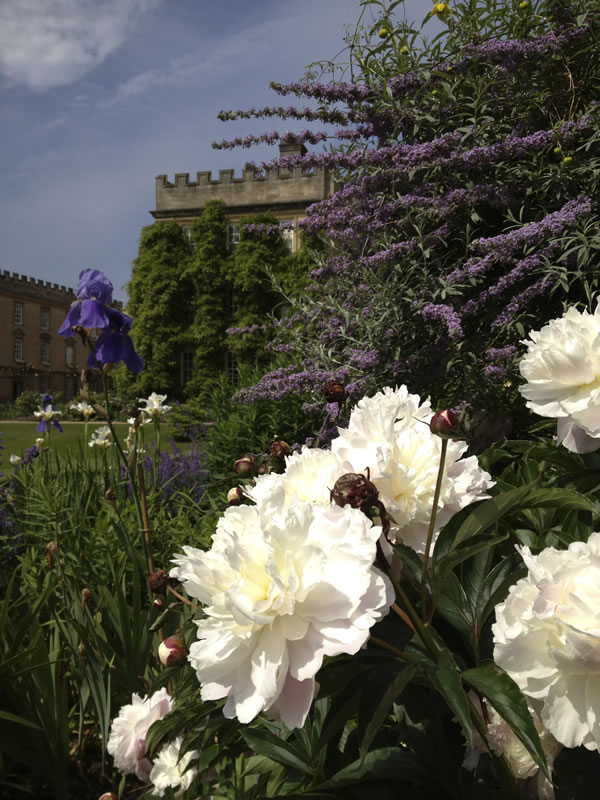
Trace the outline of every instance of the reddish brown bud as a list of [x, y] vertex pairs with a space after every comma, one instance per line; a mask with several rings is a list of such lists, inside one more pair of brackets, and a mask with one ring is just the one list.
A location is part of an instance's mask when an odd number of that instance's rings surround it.
[[149, 587], [152, 593], [161, 595], [165, 593], [168, 585], [168, 574], [163, 570], [156, 570], [149, 575], [148, 580]]
[[45, 548], [45, 557], [47, 561], [48, 568], [53, 568], [54, 564], [54, 560], [58, 553], [58, 546], [56, 542], [49, 542]]
[[87, 652], [85, 647], [81, 642], [78, 646], [78, 651], [79, 655], [83, 661], [87, 661], [88, 659]]
[[270, 449], [270, 455], [273, 457], [284, 457], [290, 454], [291, 450], [290, 446], [286, 442], [282, 440], [276, 440], [271, 444]]
[[458, 416], [452, 409], [446, 409], [441, 411], [436, 412], [431, 419], [429, 424], [430, 430], [433, 434], [445, 437], [452, 437], [460, 434], [460, 425]]
[[156, 597], [153, 603], [153, 606], [155, 610], [159, 611], [163, 609], [165, 605], [165, 601], [160, 597]]
[[105, 499], [111, 504], [113, 508], [116, 508], [116, 500], [117, 498], [115, 493], [112, 489], [108, 489], [105, 493]]
[[97, 799], [100, 800], [117, 800], [117, 796], [115, 793], [111, 792], [105, 792]]
[[253, 472], [255, 464], [255, 460], [254, 456], [250, 454], [246, 454], [243, 458], [237, 459], [234, 463], [234, 470], [237, 474], [241, 476], [245, 476], [249, 475]]
[[229, 490], [227, 497], [227, 502], [231, 505], [236, 505], [240, 504], [243, 498], [243, 492], [241, 487], [234, 487]]
[[158, 657], [161, 664], [167, 667], [175, 666], [185, 660], [186, 656], [186, 651], [184, 642], [181, 636], [175, 635], [166, 638], [159, 646], [158, 651]]
[[348, 505], [366, 512], [378, 503], [378, 491], [374, 484], [366, 477], [359, 473], [347, 473], [338, 478], [330, 494], [331, 501], [341, 507]]
[[323, 394], [327, 403], [336, 403], [341, 404], [346, 397], [346, 389], [339, 381], [331, 380], [326, 383], [323, 390]]
[[83, 607], [90, 604], [92, 599], [92, 594], [90, 590], [84, 587], [81, 592], [81, 603]]

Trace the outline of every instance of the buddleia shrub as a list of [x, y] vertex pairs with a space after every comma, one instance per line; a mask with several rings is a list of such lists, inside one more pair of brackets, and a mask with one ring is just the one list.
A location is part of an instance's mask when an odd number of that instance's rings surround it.
[[[314, 130], [246, 138], [241, 144], [300, 142], [312, 146], [335, 139], [331, 147], [250, 164], [258, 170], [328, 168], [340, 187], [332, 196], [310, 207], [301, 229], [325, 237], [330, 248], [292, 314], [276, 324], [278, 348], [288, 353], [289, 367], [273, 372], [237, 396], [244, 401], [320, 391], [325, 374], [343, 381], [353, 398], [387, 383], [404, 383], [442, 403], [466, 400], [481, 408], [510, 409], [515, 405], [517, 378], [514, 366], [525, 331], [561, 314], [568, 303], [596, 304], [598, 235], [599, 115], [598, 104], [600, 5], [578, 0], [497, 3], [485, 0], [447, 4], [442, 14], [428, 13], [421, 27], [403, 18], [403, 4], [376, 1], [362, 4], [370, 14], [347, 40], [346, 64], [324, 64], [322, 75], [287, 84], [271, 83], [276, 94], [298, 98], [298, 105], [222, 113], [223, 119], [271, 116], [311, 123]], [[436, 25], [443, 29], [429, 40], [420, 38]]]

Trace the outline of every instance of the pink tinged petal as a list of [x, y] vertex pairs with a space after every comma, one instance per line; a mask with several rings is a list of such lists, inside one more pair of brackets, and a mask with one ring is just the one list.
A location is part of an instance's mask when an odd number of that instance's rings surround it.
[[588, 398], [588, 405], [580, 411], [575, 412], [572, 416], [575, 422], [581, 426], [590, 436], [595, 437], [600, 436], [600, 406], [594, 404], [591, 398]]
[[333, 586], [329, 583], [321, 582], [311, 588], [302, 603], [297, 605], [298, 613], [308, 620], [317, 620], [325, 622], [347, 617], [353, 612], [356, 606], [356, 600], [352, 599], [346, 594]]
[[298, 681], [288, 674], [286, 681], [275, 703], [270, 706], [269, 711], [270, 715], [281, 720], [288, 729], [302, 727], [306, 719], [318, 687], [314, 679]]
[[593, 743], [586, 744], [586, 747], [591, 750], [600, 750], [600, 674], [588, 676], [586, 683], [586, 703], [588, 711], [587, 716], [587, 721]]
[[286, 641], [275, 630], [265, 629], [261, 633], [251, 659], [250, 668], [251, 680], [258, 694], [262, 696], [265, 706], [278, 695], [282, 688], [287, 674], [289, 662]]
[[204, 684], [201, 689], [201, 698], [203, 701], [218, 700], [228, 696], [233, 685], [234, 675], [232, 674], [223, 679], [222, 683], [213, 682]]
[[562, 445], [569, 451], [582, 454], [595, 451], [600, 448], [600, 438], [595, 438], [589, 435], [573, 421], [572, 417], [557, 419], [557, 443]]
[[586, 679], [582, 676], [574, 676], [570, 681], [562, 679], [551, 688], [543, 708], [541, 718], [546, 728], [552, 733], [556, 740], [565, 746], [571, 748], [584, 744], [589, 750], [597, 746], [592, 738], [587, 720]]
[[313, 678], [321, 667], [326, 650], [324, 638], [311, 626], [303, 639], [296, 641], [288, 642], [289, 664], [289, 674], [299, 681], [304, 681]]

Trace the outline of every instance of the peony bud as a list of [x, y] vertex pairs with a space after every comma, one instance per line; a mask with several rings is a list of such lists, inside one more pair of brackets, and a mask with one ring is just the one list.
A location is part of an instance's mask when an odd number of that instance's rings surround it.
[[227, 498], [227, 502], [231, 505], [236, 505], [241, 503], [243, 496], [243, 492], [241, 487], [233, 487], [228, 491]]
[[234, 463], [234, 470], [237, 474], [241, 476], [245, 476], [250, 475], [253, 471], [255, 463], [255, 459], [253, 455], [248, 454], [241, 458], [237, 459]]
[[332, 502], [341, 507], [348, 505], [366, 512], [378, 503], [379, 494], [377, 489], [370, 479], [359, 473], [346, 473], [337, 479], [330, 493], [330, 497]]
[[168, 585], [168, 574], [163, 570], [156, 570], [149, 575], [148, 580], [148, 584], [150, 589], [153, 594], [164, 594]]
[[159, 611], [163, 609], [165, 605], [165, 601], [160, 597], [156, 597], [153, 603], [153, 606], [155, 610]]
[[323, 394], [327, 403], [336, 403], [341, 404], [344, 400], [346, 396], [346, 389], [339, 381], [331, 380], [326, 383], [323, 389]]
[[184, 642], [181, 636], [177, 635], [169, 636], [160, 644], [158, 650], [158, 657], [161, 664], [167, 667], [175, 666], [185, 660], [186, 656], [186, 651]]
[[117, 796], [115, 793], [111, 792], [105, 792], [97, 799], [100, 800], [117, 800]]
[[452, 409], [445, 409], [434, 414], [429, 423], [430, 430], [433, 434], [445, 437], [452, 437], [460, 434], [460, 425], [458, 416]]
[[284, 457], [290, 454], [291, 450], [290, 446], [286, 442], [282, 440], [275, 440], [270, 446], [270, 455], [273, 457]]
[[81, 603], [83, 607], [90, 604], [92, 599], [92, 594], [90, 590], [84, 587], [81, 592]]

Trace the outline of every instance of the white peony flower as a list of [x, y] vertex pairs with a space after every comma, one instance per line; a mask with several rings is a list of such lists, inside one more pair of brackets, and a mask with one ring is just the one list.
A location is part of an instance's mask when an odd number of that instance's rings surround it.
[[86, 422], [88, 421], [91, 416], [95, 413], [93, 407], [84, 401], [78, 402], [80, 403], [70, 405], [70, 409], [78, 411], [83, 417]]
[[107, 448], [112, 445], [112, 441], [111, 432], [109, 426], [102, 426], [94, 431], [88, 444], [89, 448], [95, 446]]
[[115, 767], [123, 774], [135, 774], [141, 781], [147, 781], [150, 775], [152, 764], [146, 756], [146, 736], [151, 725], [156, 721], [162, 718], [172, 710], [173, 702], [164, 687], [151, 696], [142, 698], [136, 694], [132, 694], [132, 703], [121, 708], [117, 717], [113, 720], [107, 745], [108, 753], [113, 756]]
[[[340, 436], [332, 441], [332, 451], [339, 460], [350, 462], [354, 472], [364, 472], [369, 468], [370, 478], [379, 491], [380, 499], [393, 519], [389, 537], [394, 542], [402, 541], [420, 553], [424, 553], [440, 459], [442, 439], [430, 432], [428, 423], [433, 414], [429, 401], [420, 403], [420, 396], [409, 394], [405, 385], [393, 390], [388, 387], [370, 398], [363, 398], [352, 411], [347, 429], [339, 428]], [[439, 499], [435, 534], [458, 511], [473, 502], [488, 497], [485, 493], [493, 484], [488, 473], [480, 469], [476, 457], [460, 458], [468, 448], [464, 442], [448, 441], [443, 480]]]
[[207, 552], [186, 546], [184, 555], [176, 555], [171, 575], [184, 582], [187, 593], [207, 606], [204, 619], [197, 622], [199, 640], [190, 647], [189, 659], [202, 685], [203, 700], [227, 698], [223, 713], [247, 724], [263, 710], [280, 719], [290, 728], [302, 726], [316, 691], [315, 676], [326, 656], [357, 652], [367, 640], [371, 626], [386, 614], [395, 596], [389, 580], [372, 566], [381, 529], [372, 525], [363, 513], [349, 507], [324, 507], [298, 502], [271, 517], [254, 506], [229, 507], [218, 523], [211, 550]]
[[167, 395], [160, 395], [153, 392], [147, 399], [142, 398], [138, 399], [140, 403], [144, 403], [145, 407], [139, 407], [140, 411], [152, 418], [158, 419], [164, 414], [171, 410], [171, 407], [163, 404], [167, 397]]
[[557, 418], [557, 441], [573, 452], [586, 453], [600, 448], [600, 303], [594, 314], [571, 307], [560, 319], [552, 320], [539, 331], [530, 331], [530, 341], [523, 341], [528, 347], [528, 352], [520, 362], [520, 371], [527, 383], [518, 389], [527, 401], [527, 406], [540, 416]]
[[162, 748], [155, 759], [149, 778], [154, 787], [152, 793], [161, 799], [164, 795], [166, 790], [170, 788], [174, 790], [176, 798], [180, 798], [189, 787], [197, 774], [197, 768], [187, 768], [191, 761], [198, 758], [199, 754], [197, 750], [188, 751], [180, 757], [180, 753], [184, 738], [180, 736]]
[[568, 550], [546, 549], [534, 557], [527, 547], [519, 548], [530, 573], [511, 587], [507, 600], [496, 607], [496, 622], [492, 628], [495, 642], [494, 659], [517, 683], [525, 695], [542, 703], [540, 716], [544, 725], [560, 743], [568, 747], [583, 745], [590, 750], [600, 750], [600, 533], [593, 533], [587, 543], [577, 542], [570, 544]]
[[[470, 699], [487, 720], [487, 738], [490, 749], [499, 756], [505, 757], [516, 779], [521, 780], [528, 780], [535, 777], [535, 794], [538, 800], [554, 800], [555, 795], [553, 786], [540, 769], [511, 727], [490, 704], [484, 701], [485, 715], [482, 706], [482, 702], [474, 692], [469, 692]], [[549, 731], [545, 729], [535, 709], [530, 704], [528, 708], [539, 736], [551, 775], [555, 759], [562, 746], [557, 742]], [[464, 769], [475, 770], [481, 753], [487, 752], [487, 747], [477, 731], [473, 729], [473, 748], [468, 749], [463, 764]]]
[[297, 501], [324, 506], [330, 506], [330, 492], [339, 476], [354, 471], [351, 463], [342, 461], [331, 451], [314, 448], [303, 447], [300, 453], [295, 453], [285, 458], [286, 468], [284, 474], [270, 473], [256, 477], [254, 485], [244, 487], [244, 492], [265, 514], [272, 514], [285, 509]]

